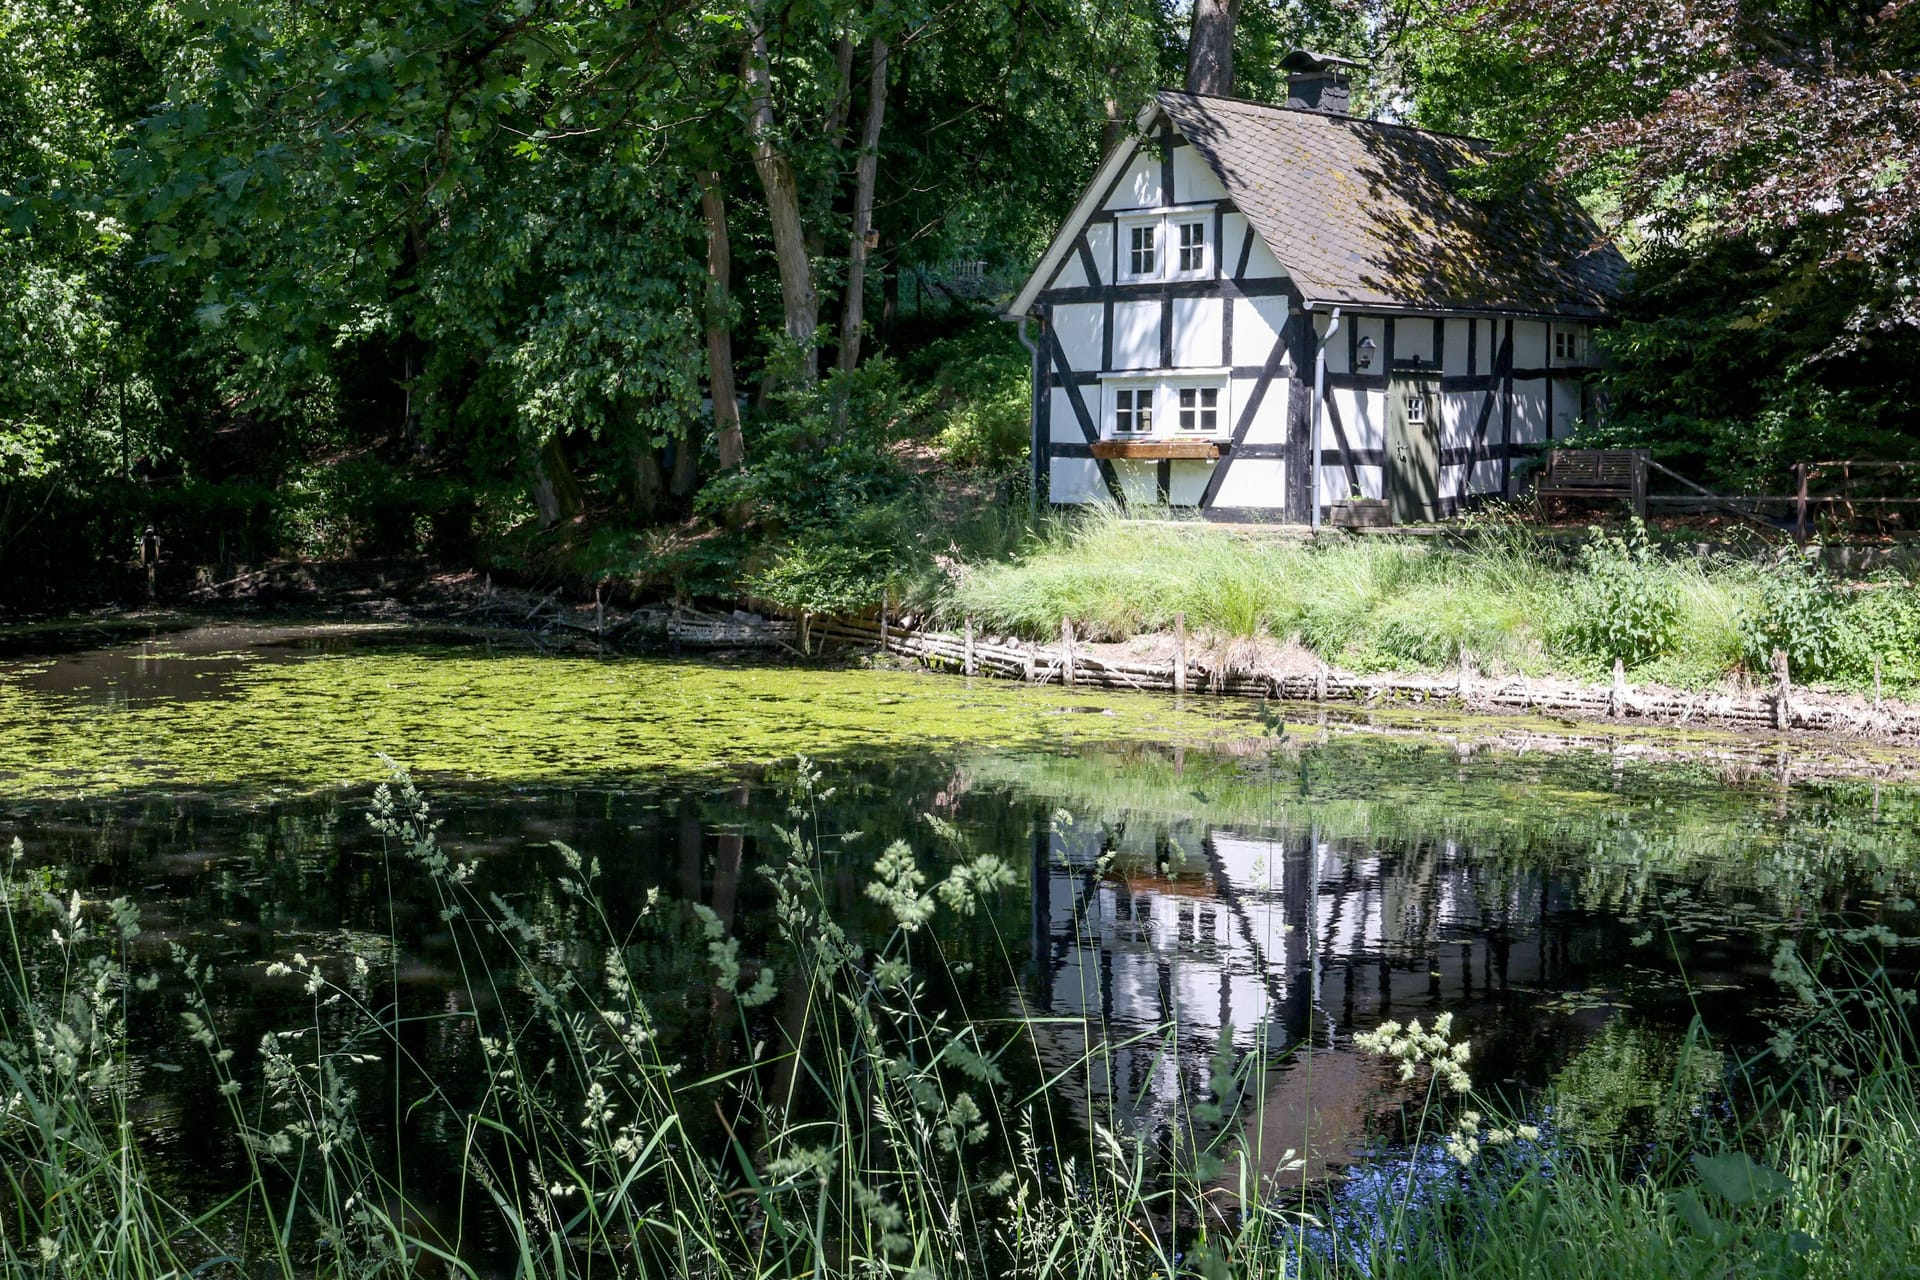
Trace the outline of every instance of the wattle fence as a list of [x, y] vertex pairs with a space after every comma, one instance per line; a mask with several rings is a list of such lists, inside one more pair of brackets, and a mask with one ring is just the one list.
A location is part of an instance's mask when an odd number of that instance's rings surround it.
[[927, 629], [884, 615], [878, 620], [810, 618], [800, 622], [795, 636], [804, 650], [828, 641], [866, 646], [940, 670], [1040, 684], [1371, 705], [1386, 703], [1443, 703], [1468, 711], [1533, 713], [1678, 726], [1716, 724], [1760, 729], [1826, 732], [1881, 738], [1920, 738], [1920, 705], [1899, 700], [1832, 693], [1794, 686], [1779, 654], [1771, 680], [1763, 688], [1698, 692], [1627, 683], [1617, 663], [1611, 684], [1478, 675], [1469, 659], [1455, 671], [1436, 675], [1347, 673], [1321, 663], [1312, 670], [1263, 670], [1187, 646], [1184, 630], [1176, 631], [1174, 655], [1162, 660], [1124, 660], [1099, 653], [1075, 639], [1071, 623], [1064, 620], [1060, 642], [1044, 645], [1009, 638]]

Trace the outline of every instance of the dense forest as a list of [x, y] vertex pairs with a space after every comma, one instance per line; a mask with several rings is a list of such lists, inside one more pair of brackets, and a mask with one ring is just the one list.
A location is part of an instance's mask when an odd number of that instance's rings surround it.
[[1363, 59], [1364, 110], [1493, 141], [1495, 161], [1458, 181], [1487, 194], [1543, 174], [1570, 185], [1616, 234], [1637, 268], [1607, 346], [1609, 418], [1591, 436], [1651, 445], [1670, 465], [1726, 486], [1776, 486], [1794, 460], [1914, 454], [1920, 328], [1920, 6], [1912, 0], [1008, 0], [743, 0], [715, 6], [667, 0], [89, 0], [0, 0], [0, 575], [26, 593], [123, 575], [152, 528], [164, 564], [222, 571], [276, 556], [428, 554], [459, 563], [548, 564], [697, 594], [749, 578], [762, 594], [820, 606], [857, 600], [908, 539], [938, 549], [962, 537], [928, 487], [961, 482], [967, 518], [1024, 510], [1025, 356], [991, 304], [1029, 266], [1099, 160], [1156, 85], [1283, 98], [1279, 56], [1299, 44]]

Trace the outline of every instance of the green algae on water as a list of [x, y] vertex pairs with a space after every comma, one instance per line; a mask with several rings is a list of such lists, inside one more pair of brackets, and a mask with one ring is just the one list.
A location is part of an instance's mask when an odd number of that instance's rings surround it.
[[900, 672], [724, 664], [676, 659], [568, 657], [417, 646], [355, 650], [228, 665], [215, 696], [102, 701], [71, 685], [52, 695], [34, 690], [26, 665], [0, 672], [0, 788], [17, 798], [144, 788], [312, 788], [361, 782], [380, 774], [383, 752], [430, 779], [541, 783], [708, 774], [803, 754], [826, 758], [970, 745], [1040, 751], [1093, 742], [1146, 741], [1200, 744], [1258, 733], [1257, 710], [1248, 704], [1206, 702], [1181, 706], [1153, 695], [1032, 688]]

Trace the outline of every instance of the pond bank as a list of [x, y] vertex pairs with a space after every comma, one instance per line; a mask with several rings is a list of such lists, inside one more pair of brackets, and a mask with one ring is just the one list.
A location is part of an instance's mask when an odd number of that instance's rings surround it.
[[1016, 679], [1026, 683], [1156, 692], [1205, 693], [1327, 705], [1440, 704], [1467, 714], [1547, 716], [1671, 729], [1713, 726], [1775, 734], [1813, 734], [1883, 743], [1920, 744], [1920, 704], [1898, 699], [1877, 699], [1794, 686], [1785, 674], [1774, 687], [1692, 691], [1627, 682], [1618, 665], [1611, 684], [1519, 676], [1487, 677], [1477, 673], [1469, 656], [1454, 672], [1356, 674], [1333, 668], [1297, 646], [1250, 640], [1205, 643], [1181, 635], [1143, 635], [1121, 645], [1078, 642], [1067, 623], [1060, 644], [1039, 645], [1008, 638], [916, 628], [909, 623], [835, 620], [813, 623], [808, 635], [870, 645], [936, 670]]

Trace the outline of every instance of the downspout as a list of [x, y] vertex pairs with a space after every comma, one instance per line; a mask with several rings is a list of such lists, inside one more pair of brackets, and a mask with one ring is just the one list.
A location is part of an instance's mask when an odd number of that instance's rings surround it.
[[1331, 310], [1329, 327], [1316, 344], [1316, 363], [1314, 383], [1313, 420], [1313, 466], [1309, 481], [1309, 499], [1311, 510], [1311, 529], [1317, 536], [1321, 523], [1321, 506], [1318, 496], [1318, 486], [1323, 467], [1323, 435], [1325, 367], [1326, 344], [1340, 328], [1341, 310], [1337, 305]]
[[1030, 399], [1030, 490], [1029, 501], [1030, 515], [1038, 513], [1038, 495], [1044, 461], [1044, 444], [1039, 438], [1039, 402], [1044, 390], [1041, 374], [1040, 353], [1038, 345], [1026, 332], [1030, 316], [1023, 313], [1018, 319], [1017, 335], [1021, 344], [1029, 351], [1032, 388]]

